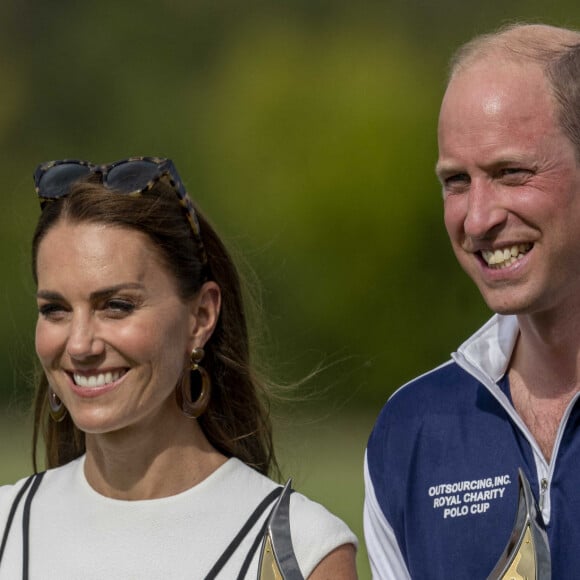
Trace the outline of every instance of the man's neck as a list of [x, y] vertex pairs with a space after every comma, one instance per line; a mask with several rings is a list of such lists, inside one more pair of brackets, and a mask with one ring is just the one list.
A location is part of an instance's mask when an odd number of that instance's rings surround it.
[[580, 390], [580, 322], [571, 317], [557, 325], [555, 320], [548, 317], [519, 317], [520, 333], [510, 363], [510, 388], [514, 407], [538, 443], [547, 461], [551, 459], [558, 430], [565, 412], [572, 399]]

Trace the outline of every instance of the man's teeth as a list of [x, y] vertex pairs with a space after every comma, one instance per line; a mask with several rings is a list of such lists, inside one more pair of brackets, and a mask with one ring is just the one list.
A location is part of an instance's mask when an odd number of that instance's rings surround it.
[[124, 371], [116, 371], [114, 372], [108, 372], [89, 376], [73, 373], [73, 377], [75, 384], [81, 387], [86, 387], [91, 388], [100, 387], [118, 380], [124, 373]]
[[500, 269], [509, 266], [522, 257], [531, 249], [532, 245], [531, 243], [522, 244], [514, 245], [508, 248], [500, 249], [494, 251], [484, 250], [481, 253], [482, 257], [488, 265], [493, 268]]

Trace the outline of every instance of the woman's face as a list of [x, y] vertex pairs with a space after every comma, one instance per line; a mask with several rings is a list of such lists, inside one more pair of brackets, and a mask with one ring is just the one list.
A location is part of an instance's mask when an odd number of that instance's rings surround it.
[[180, 414], [173, 395], [193, 348], [201, 345], [196, 337], [198, 317], [194, 299], [186, 304], [178, 295], [176, 281], [163, 265], [153, 244], [144, 234], [130, 229], [90, 223], [74, 224], [62, 221], [50, 229], [40, 244], [37, 259], [38, 292], [37, 297], [39, 312], [36, 330], [36, 350], [50, 385], [66, 407], [77, 427], [88, 433], [108, 433], [144, 423], [167, 425], [166, 420]]

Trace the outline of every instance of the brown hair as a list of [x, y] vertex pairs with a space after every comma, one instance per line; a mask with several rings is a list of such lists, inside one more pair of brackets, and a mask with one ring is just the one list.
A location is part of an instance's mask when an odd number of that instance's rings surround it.
[[538, 64], [544, 72], [555, 99], [559, 122], [564, 132], [575, 146], [578, 160], [580, 160], [580, 32], [570, 29], [538, 24], [519, 23], [505, 26], [495, 32], [478, 36], [461, 46], [451, 58], [449, 79], [475, 62], [488, 58], [504, 58], [517, 62]]
[[[152, 190], [137, 197], [117, 194], [99, 183], [79, 182], [71, 188], [70, 195], [47, 204], [41, 214], [33, 237], [32, 250], [33, 275], [36, 283], [36, 263], [39, 246], [47, 232], [60, 221], [75, 223], [101, 223], [143, 232], [153, 242], [163, 263], [174, 277], [182, 298], [192, 298], [206, 280], [214, 280], [221, 288], [222, 304], [219, 319], [213, 334], [205, 346], [204, 366], [212, 377], [212, 396], [207, 410], [198, 420], [207, 438], [214, 447], [228, 457], [234, 456], [264, 474], [279, 472], [273, 448], [271, 423], [267, 404], [268, 384], [257, 375], [250, 358], [250, 345], [240, 277], [229, 253], [213, 228], [197, 209], [201, 235], [207, 257], [207, 265], [202, 264], [188, 223], [172, 189], [160, 181]], [[42, 373], [36, 390], [34, 408], [33, 456], [35, 471], [39, 435], [44, 437], [47, 468], [61, 466], [85, 452], [85, 434], [75, 426], [68, 414], [62, 422], [55, 422], [49, 417], [46, 376]]]

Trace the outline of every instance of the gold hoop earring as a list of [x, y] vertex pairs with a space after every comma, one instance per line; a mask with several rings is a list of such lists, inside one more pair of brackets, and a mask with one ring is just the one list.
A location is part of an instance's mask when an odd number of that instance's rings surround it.
[[48, 387], [47, 398], [48, 396], [49, 409], [49, 413], [52, 419], [57, 423], [62, 421], [65, 417], [67, 413], [67, 409], [51, 387]]
[[[211, 397], [211, 381], [209, 375], [205, 369], [199, 364], [205, 355], [203, 348], [197, 347], [192, 350], [190, 360], [189, 377], [185, 376], [176, 389], [176, 397], [178, 404], [184, 415], [190, 418], [198, 418], [206, 411]], [[196, 399], [193, 401], [193, 393], [199, 393]]]

